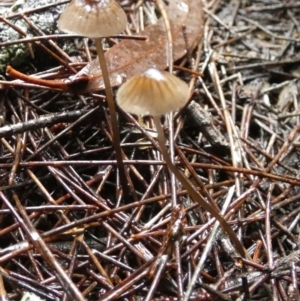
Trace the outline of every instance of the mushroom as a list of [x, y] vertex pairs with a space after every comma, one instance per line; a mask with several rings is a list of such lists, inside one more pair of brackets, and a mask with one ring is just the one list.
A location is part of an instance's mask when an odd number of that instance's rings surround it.
[[120, 87], [117, 93], [116, 98], [117, 102], [121, 109], [129, 113], [137, 115], [151, 115], [157, 130], [159, 144], [163, 156], [169, 168], [187, 191], [195, 203], [197, 203], [214, 216], [219, 221], [223, 228], [229, 235], [241, 255], [245, 258], [245, 251], [243, 246], [232, 229], [223, 217], [219, 214], [217, 210], [207, 203], [192, 185], [188, 179], [179, 171], [173, 163], [166, 147], [166, 141], [160, 120], [160, 116], [184, 107], [187, 103], [189, 98], [189, 88], [187, 84], [172, 74], [166, 71], [161, 71], [154, 68], [150, 68], [140, 75], [136, 75], [131, 78]]
[[124, 84], [120, 87], [117, 93], [117, 102], [124, 111], [137, 115], [150, 115], [154, 117], [160, 116], [176, 110], [184, 106], [187, 102], [189, 98], [189, 88], [187, 84], [177, 77], [166, 71], [161, 71], [155, 68], [149, 68], [142, 74], [133, 76]]
[[58, 21], [58, 27], [63, 31], [70, 33], [95, 39], [99, 38], [108, 37], [119, 33], [125, 30], [127, 23], [127, 18], [125, 12], [115, 0], [72, 0], [65, 8]]
[[119, 4], [114, 0], [72, 0], [66, 7], [59, 18], [58, 25], [59, 29], [65, 32], [95, 39], [96, 46], [99, 62], [102, 72], [109, 111], [110, 112], [113, 136], [112, 138], [116, 154], [117, 164], [119, 169], [122, 186], [125, 194], [129, 194], [124, 166], [122, 158], [123, 158], [120, 143], [120, 138], [113, 95], [102, 45], [102, 38], [117, 34], [125, 30], [127, 23], [127, 18], [125, 13]]

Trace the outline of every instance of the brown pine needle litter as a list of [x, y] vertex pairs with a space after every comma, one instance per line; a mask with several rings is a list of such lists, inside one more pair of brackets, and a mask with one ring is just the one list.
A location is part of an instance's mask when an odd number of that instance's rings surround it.
[[[171, 115], [156, 117], [130, 115], [117, 107], [117, 120], [120, 136], [120, 147], [129, 193], [124, 193], [124, 184], [117, 165], [114, 135], [95, 44], [92, 40], [60, 32], [56, 22], [68, 1], [29, 0], [22, 2], [0, 1], [0, 295], [3, 300], [37, 300], [107, 300], [150, 301], [269, 300], [283, 301], [300, 299], [300, 227], [300, 178], [299, 174], [300, 120], [299, 84], [300, 68], [300, 6], [298, 1], [249, 1], [181, 0], [165, 1], [165, 11], [169, 19], [173, 41], [174, 75], [189, 85], [190, 97], [188, 105]], [[168, 69], [167, 40], [161, 12], [153, 1], [117, 1], [125, 11], [128, 21], [126, 30], [118, 36], [104, 38], [103, 43], [114, 102], [118, 88], [133, 75], [142, 73], [149, 68]], [[168, 168], [161, 151], [155, 125], [161, 123], [169, 158], [182, 175], [212, 210], [208, 212], [191, 198], [189, 194]], [[231, 229], [243, 248], [242, 253], [223, 227], [209, 212], [217, 212]], [[79, 2], [93, 3], [97, 0], [75, 0]]]

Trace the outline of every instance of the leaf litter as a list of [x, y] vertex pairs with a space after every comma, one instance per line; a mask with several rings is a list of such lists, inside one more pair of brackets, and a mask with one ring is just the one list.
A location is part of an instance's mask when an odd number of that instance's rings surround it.
[[[124, 82], [133, 75], [141, 73], [151, 67], [155, 67], [162, 70], [167, 68], [167, 39], [162, 18], [155, 24], [149, 25], [140, 34], [147, 37], [147, 41], [133, 40], [124, 40], [107, 50], [105, 55], [110, 76], [112, 86], [118, 86]], [[203, 30], [203, 14], [201, 6], [195, 1], [187, 1], [175, 0], [170, 2], [166, 9], [170, 22], [173, 41], [173, 53], [175, 61], [179, 60], [187, 53], [187, 49], [192, 50], [197, 46], [202, 36]], [[90, 79], [85, 91], [92, 92], [105, 88], [97, 60], [90, 63], [79, 72], [77, 76], [87, 75]]]
[[[2, 129], [0, 167], [1, 171], [0, 252], [1, 295], [8, 296], [9, 300], [20, 300], [22, 287], [48, 300], [62, 300], [69, 289], [61, 285], [44, 259], [41, 248], [32, 242], [31, 237], [34, 233], [31, 224], [56, 257], [59, 265], [69, 271], [70, 279], [88, 300], [145, 300], [151, 287], [155, 287], [152, 300], [287, 300], [299, 299], [299, 139], [299, 22], [300, 8], [297, 1], [205, 1], [191, 0], [183, 2], [191, 8], [186, 14], [172, 15], [171, 7], [182, 1], [169, 1], [168, 11], [173, 28], [175, 66], [179, 76], [190, 81], [193, 101], [188, 109], [176, 115], [174, 120], [175, 134], [165, 126], [171, 149], [174, 142], [176, 164], [197, 188], [202, 182], [201, 194], [222, 212], [242, 242], [249, 256], [247, 260], [240, 258], [230, 241], [206, 211], [196, 207], [168, 173], [157, 150], [151, 119], [138, 120], [120, 112], [120, 128], [126, 165], [130, 174], [130, 188], [136, 191], [137, 200], [123, 200], [119, 187], [110, 133], [109, 118], [101, 90], [101, 74], [92, 59], [89, 63], [88, 55], [94, 56], [93, 45], [77, 42], [80, 59], [86, 66], [80, 71], [82, 63], [72, 63], [78, 76], [87, 73], [92, 76], [85, 90], [97, 94], [80, 96], [17, 83], [0, 92], [0, 101]], [[111, 79], [116, 86], [135, 72], [144, 71], [149, 61], [163, 68], [167, 67], [165, 50], [166, 38], [160, 18], [157, 24], [147, 25], [144, 33], [149, 41], [108, 41], [110, 47], [106, 53], [111, 71]], [[59, 63], [55, 69], [43, 70], [43, 77], [54, 79], [67, 78], [71, 72]], [[134, 4], [152, 6], [151, 2], [127, 1], [124, 5], [132, 23], [138, 23], [139, 13]], [[23, 65], [17, 69], [31, 74], [41, 72], [41, 67], [32, 60], [31, 66]], [[15, 221], [22, 206], [30, 216], [31, 222], [21, 219]], [[165, 265], [163, 274], [153, 273], [156, 263], [160, 267]], [[201, 3], [204, 7], [204, 20], [197, 19]], [[142, 44], [152, 46], [141, 53], [134, 53]], [[47, 57], [56, 51], [45, 41], [41, 41], [49, 51]], [[189, 49], [196, 49], [199, 44], [200, 48], [189, 57]], [[118, 53], [122, 59], [120, 66], [115, 58]], [[131, 45], [132, 57], [127, 51], [127, 44]], [[76, 57], [70, 52], [70, 60], [67, 65]]]

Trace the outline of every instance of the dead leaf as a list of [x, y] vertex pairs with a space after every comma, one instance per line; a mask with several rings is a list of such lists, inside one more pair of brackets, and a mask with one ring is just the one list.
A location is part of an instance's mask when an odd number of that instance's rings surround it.
[[[118, 86], [135, 74], [139, 74], [151, 67], [155, 67], [161, 69], [167, 69], [167, 37], [162, 19], [161, 17], [156, 25], [148, 25], [141, 34], [147, 36], [147, 41], [131, 40], [124, 40], [111, 48], [105, 53], [111, 84], [113, 86]], [[187, 49], [191, 50], [195, 48], [201, 39], [203, 32], [203, 12], [201, 4], [199, 0], [173, 0], [165, 7], [170, 21], [173, 40], [173, 53], [175, 61], [183, 57], [186, 53]], [[89, 80], [86, 86], [80, 88], [80, 93], [85, 93], [98, 91], [104, 89], [104, 83], [99, 65], [98, 59], [91, 62], [78, 73], [73, 80], [87, 76]], [[72, 92], [72, 84], [70, 87]]]

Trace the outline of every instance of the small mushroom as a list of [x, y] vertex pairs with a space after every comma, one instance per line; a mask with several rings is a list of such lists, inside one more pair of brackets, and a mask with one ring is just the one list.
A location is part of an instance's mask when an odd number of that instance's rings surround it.
[[60, 17], [58, 24], [59, 27], [62, 31], [91, 38], [99, 38], [108, 37], [119, 33], [125, 30], [127, 23], [127, 18], [124, 11], [116, 1], [112, 0], [72, 0], [66, 7]]
[[187, 102], [189, 98], [189, 87], [185, 82], [167, 71], [161, 71], [155, 68], [150, 68], [140, 75], [136, 75], [132, 77], [124, 84], [120, 87], [117, 93], [117, 101], [119, 105], [123, 110], [136, 115], [145, 115], [160, 116], [176, 110], [184, 106]]
[[95, 38], [95, 41], [99, 62], [102, 72], [109, 111], [110, 112], [112, 128], [114, 149], [115, 149], [116, 153], [117, 164], [119, 169], [122, 186], [125, 194], [129, 195], [129, 190], [127, 186], [126, 174], [124, 168], [122, 151], [120, 145], [120, 138], [116, 113], [112, 90], [102, 45], [102, 38], [117, 34], [125, 30], [127, 23], [127, 18], [125, 13], [119, 4], [114, 0], [72, 0], [66, 7], [62, 13], [58, 22], [58, 26], [62, 31], [90, 38]]
[[189, 98], [189, 88], [187, 84], [169, 72], [164, 71], [160, 71], [154, 68], [150, 68], [140, 75], [136, 75], [131, 78], [119, 88], [116, 97], [118, 105], [125, 111], [137, 115], [152, 115], [157, 131], [159, 144], [163, 156], [169, 168], [187, 191], [195, 203], [197, 203], [214, 216], [220, 223], [224, 229], [229, 235], [243, 258], [246, 254], [243, 246], [230, 226], [217, 210], [208, 203], [203, 198], [192, 185], [188, 179], [176, 167], [173, 163], [169, 155], [166, 145], [166, 141], [160, 120], [160, 116], [171, 112], [185, 106]]
[[[117, 102], [121, 109], [132, 114], [139, 115], [152, 115], [156, 127], [158, 136], [158, 140], [162, 153], [167, 164], [170, 169], [181, 182], [182, 182], [182, 175], [172, 162], [166, 147], [166, 141], [160, 120], [160, 116], [176, 110], [184, 106], [187, 102], [189, 98], [189, 88], [187, 84], [174, 75], [166, 71], [161, 71], [155, 68], [149, 68], [142, 74], [133, 76], [118, 89], [116, 97]], [[185, 186], [186, 183], [181, 183]]]

